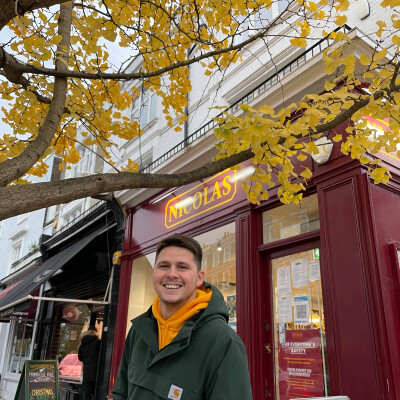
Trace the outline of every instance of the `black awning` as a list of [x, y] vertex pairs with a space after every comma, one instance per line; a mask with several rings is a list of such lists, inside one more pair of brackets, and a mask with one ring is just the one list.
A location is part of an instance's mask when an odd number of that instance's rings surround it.
[[0, 316], [3, 316], [12, 314], [14, 310], [14, 306], [23, 301], [28, 300], [28, 296], [38, 288], [84, 248], [100, 234], [106, 230], [103, 226], [84, 237], [70, 246], [67, 247], [52, 257], [47, 260], [41, 265], [30, 273], [20, 282], [7, 292], [4, 297], [0, 297]]

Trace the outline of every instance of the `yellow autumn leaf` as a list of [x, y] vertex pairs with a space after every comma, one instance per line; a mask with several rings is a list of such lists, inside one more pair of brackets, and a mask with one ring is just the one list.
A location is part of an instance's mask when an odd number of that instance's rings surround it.
[[336, 87], [336, 84], [328, 81], [326, 81], [324, 85], [324, 87], [326, 91], [330, 91]]
[[389, 49], [385, 48], [375, 54], [373, 58], [375, 60], [380, 60], [386, 57], [386, 55], [388, 50]]
[[290, 39], [290, 43], [293, 45], [291, 46], [303, 48], [306, 47], [307, 43], [307, 41], [303, 38], [292, 38], [294, 39]]
[[363, 53], [362, 55], [361, 53], [360, 59], [360, 63], [365, 66], [370, 64], [371, 63], [371, 59], [367, 57], [365, 53]]
[[300, 153], [297, 157], [298, 160], [303, 162], [304, 161], [307, 159], [307, 156], [302, 153]]
[[338, 15], [335, 20], [335, 24], [339, 26], [341, 26], [345, 25], [347, 21], [347, 17], [344, 15]]
[[332, 136], [332, 141], [336, 142], [340, 142], [342, 139], [342, 135], [340, 134], [335, 135], [333, 138]]
[[242, 187], [245, 192], [248, 193], [250, 190], [250, 185], [247, 183], [243, 181], [242, 180], [241, 185]]
[[300, 174], [300, 176], [304, 177], [306, 179], [310, 179], [312, 176], [312, 174], [308, 167], [306, 167]]

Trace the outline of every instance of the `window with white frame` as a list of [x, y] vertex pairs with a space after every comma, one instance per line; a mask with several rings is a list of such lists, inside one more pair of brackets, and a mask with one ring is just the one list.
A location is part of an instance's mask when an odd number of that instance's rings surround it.
[[12, 322], [12, 330], [10, 354], [9, 361], [7, 367], [7, 372], [16, 373], [21, 373], [24, 365], [25, 361], [30, 359], [30, 355], [32, 342], [33, 326], [33, 322], [18, 319]]
[[213, 266], [217, 266], [220, 262], [219, 253], [218, 249], [217, 251], [213, 253]]
[[54, 205], [47, 208], [45, 214], [44, 225], [50, 224], [54, 219], [57, 211], [57, 207], [58, 206]]
[[91, 167], [92, 153], [90, 149], [80, 146], [77, 150], [80, 155], [80, 161], [76, 164], [70, 165], [70, 170], [66, 174], [66, 178], [70, 178], [86, 176], [92, 174]]
[[131, 116], [132, 121], [136, 120], [140, 123], [140, 128], [144, 128], [147, 124], [156, 118], [157, 114], [157, 105], [158, 99], [156, 93], [151, 92], [148, 88], [143, 87], [142, 92], [134, 101], [132, 105]]
[[231, 247], [230, 245], [226, 245], [228, 246], [224, 247], [224, 262], [226, 262], [230, 260], [231, 258]]
[[267, 26], [281, 13], [287, 8], [289, 4], [289, 0], [279, 0], [277, 1], [273, 1], [269, 9], [262, 8], [256, 13], [243, 17], [239, 21], [241, 26], [238, 30], [237, 35], [234, 40], [234, 44], [238, 44], [248, 39], [253, 34], [257, 33], [258, 29], [263, 28]]
[[81, 206], [79, 206], [75, 208], [62, 216], [64, 224], [62, 225], [64, 226], [70, 223], [74, 220], [81, 215]]
[[29, 213], [26, 213], [18, 215], [17, 222], [18, 224], [24, 221], [28, 218]]
[[0, 238], [2, 235], [3, 221], [0, 221]]
[[12, 246], [11, 251], [10, 263], [11, 265], [20, 259], [22, 254], [22, 245], [23, 241], [22, 238], [19, 239], [13, 242]]

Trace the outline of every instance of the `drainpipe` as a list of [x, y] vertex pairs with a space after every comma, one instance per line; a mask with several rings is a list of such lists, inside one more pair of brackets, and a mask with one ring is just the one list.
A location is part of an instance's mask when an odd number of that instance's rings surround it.
[[[187, 104], [185, 107], [184, 112], [186, 119], [185, 117], [184, 128], [183, 126], [184, 132], [184, 147], [186, 147], [189, 145], [188, 140], [188, 121], [189, 113], [188, 109], [189, 101], [189, 92], [186, 96]], [[189, 58], [193, 52], [196, 46], [194, 44], [187, 52], [187, 57], [189, 60]], [[189, 78], [190, 76], [190, 71], [188, 76]], [[187, 67], [190, 68], [190, 67], [191, 66]]]

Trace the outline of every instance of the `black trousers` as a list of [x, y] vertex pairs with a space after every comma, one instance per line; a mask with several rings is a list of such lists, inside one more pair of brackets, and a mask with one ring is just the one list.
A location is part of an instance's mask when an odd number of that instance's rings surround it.
[[82, 400], [91, 400], [92, 396], [95, 392], [95, 381], [84, 381], [82, 384], [82, 389], [83, 387], [82, 394]]

